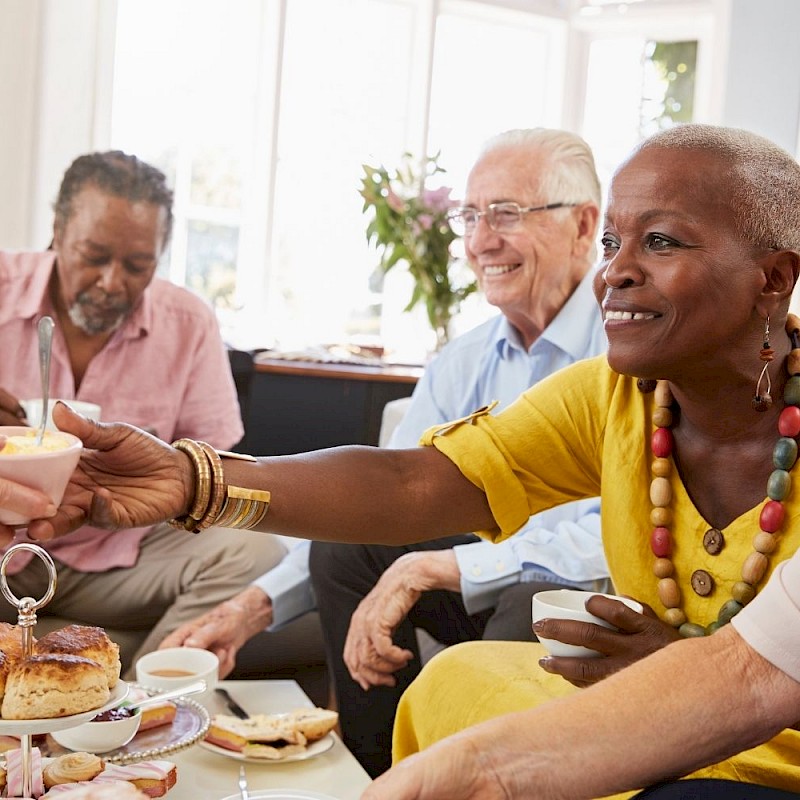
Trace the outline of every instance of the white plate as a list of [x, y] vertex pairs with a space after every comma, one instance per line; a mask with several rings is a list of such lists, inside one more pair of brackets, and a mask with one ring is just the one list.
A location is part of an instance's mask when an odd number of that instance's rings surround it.
[[[334, 797], [326, 794], [302, 790], [292, 789], [270, 789], [268, 790], [257, 790], [248, 792], [249, 800], [338, 800]], [[224, 800], [240, 800], [242, 795], [238, 793], [222, 799]]]
[[109, 700], [100, 707], [82, 713], [62, 717], [22, 720], [0, 720], [0, 735], [17, 735], [28, 734], [35, 735], [70, 728], [89, 720], [96, 715], [117, 705], [128, 695], [129, 685], [123, 681], [118, 681], [111, 693]]
[[[278, 765], [289, 762], [302, 761], [315, 757], [333, 748], [334, 740], [333, 735], [329, 734], [324, 737], [306, 746], [305, 751], [279, 759], [258, 758], [246, 756], [239, 752], [223, 748], [204, 740], [198, 742], [199, 746], [219, 755], [227, 757], [237, 761], [267, 765]], [[325, 795], [304, 795], [310, 798], [319, 797], [328, 800]], [[255, 800], [259, 795], [251, 792], [249, 796]], [[297, 794], [298, 799], [305, 796], [301, 794]], [[281, 793], [275, 797], [284, 797]], [[267, 798], [274, 795], [262, 795]]]

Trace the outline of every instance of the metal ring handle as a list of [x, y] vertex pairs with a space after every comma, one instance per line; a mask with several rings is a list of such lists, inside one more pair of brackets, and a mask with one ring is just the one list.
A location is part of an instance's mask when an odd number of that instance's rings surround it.
[[5, 553], [0, 561], [0, 589], [4, 597], [17, 608], [21, 607], [22, 601], [11, 592], [7, 580], [7, 566], [12, 557], [19, 552], [24, 550], [32, 553], [40, 558], [44, 562], [49, 574], [49, 584], [45, 595], [39, 600], [34, 600], [32, 606], [27, 610], [34, 612], [46, 605], [54, 596], [56, 589], [57, 577], [55, 565], [49, 553], [41, 547], [31, 543], [21, 542], [10, 547]]

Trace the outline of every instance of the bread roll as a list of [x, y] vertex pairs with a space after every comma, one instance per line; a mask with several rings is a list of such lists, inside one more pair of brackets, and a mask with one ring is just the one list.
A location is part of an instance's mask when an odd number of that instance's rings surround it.
[[60, 717], [84, 712], [100, 707], [109, 699], [110, 693], [105, 671], [96, 661], [75, 655], [43, 653], [30, 656], [13, 664], [10, 670], [0, 712], [3, 718], [19, 720]]
[[106, 672], [108, 688], [113, 688], [118, 683], [121, 668], [118, 645], [111, 641], [103, 629], [99, 627], [72, 624], [43, 636], [36, 644], [34, 649], [35, 653], [56, 653], [73, 655], [91, 659], [99, 663]]
[[336, 725], [338, 721], [338, 712], [317, 707], [312, 709], [299, 709], [291, 712], [288, 716], [291, 725], [302, 733], [309, 742], [313, 742], [327, 735]]

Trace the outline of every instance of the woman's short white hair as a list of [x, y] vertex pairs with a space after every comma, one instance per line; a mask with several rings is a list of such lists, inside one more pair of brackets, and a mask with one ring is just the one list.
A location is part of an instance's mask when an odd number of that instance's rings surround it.
[[495, 136], [484, 143], [478, 158], [494, 151], [506, 148], [528, 148], [544, 155], [549, 167], [541, 172], [538, 182], [541, 203], [559, 202], [568, 203], [593, 202], [601, 208], [601, 190], [592, 152], [588, 144], [579, 136], [567, 131], [543, 128], [509, 130]]
[[672, 127], [651, 136], [635, 148], [631, 157], [645, 150], [659, 148], [709, 151], [723, 161], [730, 177], [720, 189], [727, 196], [736, 227], [744, 240], [761, 247], [779, 249], [800, 249], [800, 166], [790, 154], [766, 138], [745, 130], [702, 124], [684, 124]]

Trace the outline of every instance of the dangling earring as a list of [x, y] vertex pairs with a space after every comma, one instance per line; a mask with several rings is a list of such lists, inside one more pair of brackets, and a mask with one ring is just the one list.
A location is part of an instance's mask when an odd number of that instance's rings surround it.
[[[752, 401], [753, 408], [759, 412], [764, 412], [772, 405], [771, 390], [771, 381], [768, 369], [769, 363], [774, 359], [774, 351], [770, 345], [770, 339], [769, 316], [767, 316], [765, 323], [765, 327], [762, 347], [759, 354], [760, 360], [764, 362], [757, 384], [755, 394]], [[766, 390], [762, 394], [761, 384], [766, 377]]]

